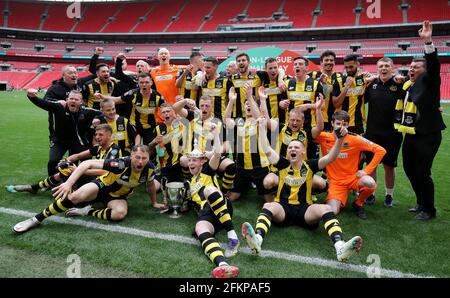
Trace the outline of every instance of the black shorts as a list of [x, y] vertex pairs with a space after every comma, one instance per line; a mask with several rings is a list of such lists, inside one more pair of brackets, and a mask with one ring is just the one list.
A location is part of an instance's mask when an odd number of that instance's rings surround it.
[[99, 191], [96, 198], [92, 201], [89, 203], [95, 203], [99, 202], [102, 203], [106, 206], [110, 201], [117, 200], [127, 200], [127, 196], [115, 197], [112, 196], [108, 193], [110, 193], [110, 189], [106, 186], [97, 178], [96, 180], [92, 181], [92, 183], [96, 184], [99, 189]]
[[305, 204], [294, 205], [284, 202], [278, 202], [283, 208], [285, 212], [285, 218], [281, 223], [277, 223], [274, 221], [275, 224], [281, 226], [289, 226], [296, 225], [308, 229], [313, 230], [318, 228], [319, 223], [314, 224], [310, 225], [305, 222], [305, 215], [307, 208], [308, 210], [309, 205]]
[[[210, 223], [214, 226], [214, 233], [216, 233], [222, 229], [223, 229], [223, 225], [222, 224], [214, 213], [209, 204], [210, 203], [206, 203], [203, 209], [201, 209], [198, 213], [198, 217], [197, 222], [202, 221], [206, 221]], [[233, 217], [233, 210], [231, 201], [224, 197], [225, 201], [226, 199], [227, 207], [228, 211], [231, 217]]]
[[[369, 140], [383, 147], [387, 151], [381, 162], [385, 165], [393, 167], [397, 167], [397, 161], [399, 152], [403, 141], [403, 137], [401, 133], [394, 133], [387, 136], [373, 135], [366, 133], [364, 137]], [[366, 160], [369, 164], [373, 157], [373, 152], [365, 152]]]
[[247, 192], [251, 188], [250, 186], [252, 182], [256, 185], [258, 195], [263, 195], [271, 193], [270, 190], [266, 190], [263, 185], [263, 181], [265, 177], [270, 171], [269, 167], [265, 167], [263, 168], [259, 168], [255, 169], [247, 170], [241, 168], [237, 168], [237, 172], [231, 192], [239, 193], [243, 194]]
[[165, 167], [160, 169], [160, 174], [155, 176], [155, 178], [158, 182], [162, 182], [161, 181], [162, 176], [167, 178], [167, 182], [181, 182], [185, 179], [183, 179], [182, 171], [180, 163], [177, 163], [177, 164], [170, 166]]
[[136, 130], [138, 134], [142, 137], [142, 142], [144, 145], [148, 145], [156, 136], [156, 132], [154, 128], [149, 128], [145, 129], [141, 127], [136, 127]]

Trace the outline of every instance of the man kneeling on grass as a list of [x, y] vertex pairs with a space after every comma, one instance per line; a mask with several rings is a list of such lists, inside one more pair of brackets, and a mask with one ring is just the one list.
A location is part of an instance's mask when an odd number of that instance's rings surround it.
[[[154, 182], [154, 167], [149, 160], [149, 148], [145, 145], [135, 145], [132, 150], [130, 157], [125, 157], [116, 159], [102, 160], [90, 160], [82, 162], [69, 177], [67, 181], [54, 188], [53, 188], [56, 201], [40, 213], [31, 218], [17, 224], [13, 227], [13, 231], [17, 233], [22, 233], [39, 225], [42, 221], [50, 216], [67, 211], [68, 215], [77, 215], [81, 216], [90, 215], [102, 219], [112, 221], [120, 221], [126, 217], [128, 209], [127, 199], [133, 192], [134, 188], [146, 182], [153, 207], [161, 209], [166, 207], [162, 204], [158, 204], [156, 200], [156, 190]], [[74, 192], [71, 191], [74, 184], [88, 169], [103, 169], [109, 172], [93, 181], [82, 186]], [[105, 203], [106, 208], [102, 209], [95, 209], [90, 206], [78, 209], [73, 207], [83, 202], [89, 202], [94, 201]]]
[[[234, 277], [239, 274], [239, 267], [229, 265], [226, 261], [226, 257], [232, 257], [238, 252], [239, 246], [239, 241], [232, 222], [232, 216], [233, 212], [231, 202], [221, 193], [218, 181], [215, 175], [220, 163], [223, 149], [221, 144], [217, 125], [212, 124], [210, 135], [214, 135], [214, 151], [212, 156], [209, 161], [204, 153], [196, 148], [187, 155], [189, 171], [193, 176], [190, 181], [190, 190], [191, 198], [195, 206], [198, 216], [195, 228], [195, 232], [202, 246], [204, 252], [208, 257], [216, 266], [212, 272], [212, 276], [216, 278], [225, 278]], [[227, 235], [229, 240], [225, 255], [218, 242], [215, 238], [215, 234], [223, 228], [227, 231]]]
[[274, 202], [265, 203], [256, 223], [256, 232], [248, 221], [242, 224], [242, 234], [254, 254], [259, 254], [263, 240], [269, 229], [272, 221], [282, 226], [297, 225], [307, 229], [314, 229], [318, 227], [319, 220], [323, 221], [325, 229], [335, 246], [338, 261], [346, 261], [361, 248], [362, 240], [361, 236], [356, 236], [347, 242], [344, 242], [341, 228], [337, 219], [330, 206], [323, 204], [313, 204], [311, 194], [313, 177], [314, 173], [324, 168], [337, 158], [344, 138], [348, 131], [344, 126], [335, 137], [335, 144], [328, 154], [319, 159], [303, 160], [306, 153], [303, 143], [297, 140], [292, 140], [289, 144], [287, 150], [287, 159], [275, 152], [268, 143], [266, 131], [268, 121], [264, 118], [258, 118], [261, 144], [270, 161], [279, 171], [280, 182]]

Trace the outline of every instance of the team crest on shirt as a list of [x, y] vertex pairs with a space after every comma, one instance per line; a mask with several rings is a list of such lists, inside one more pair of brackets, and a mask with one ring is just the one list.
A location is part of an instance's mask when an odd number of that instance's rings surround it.
[[302, 167], [300, 171], [300, 175], [302, 176], [306, 176], [308, 172], [308, 169], [306, 167]]
[[117, 156], [118, 152], [118, 150], [116, 149], [114, 149], [110, 152], [111, 156]]
[[117, 130], [121, 131], [125, 130], [124, 125], [123, 124], [119, 124], [117, 127]]
[[391, 87], [390, 85], [390, 89], [389, 87], [390, 91], [395, 92], [398, 90], [397, 87], [398, 86], [393, 85]]
[[309, 85], [307, 85], [305, 89], [306, 92], [312, 92], [313, 90], [313, 86]]
[[348, 142], [344, 142], [343, 144], [343, 148], [346, 149], [348, 149], [350, 147]]
[[360, 86], [363, 85], [363, 80], [360, 78], [356, 80], [356, 85]]
[[299, 133], [297, 137], [297, 140], [303, 143], [304, 143], [305, 139], [305, 135], [303, 133]]
[[373, 90], [374, 89], [377, 89], [378, 83], [377, 85], [376, 83], [372, 85]]
[[141, 177], [140, 176], [139, 183], [145, 183], [147, 181], [146, 177]]

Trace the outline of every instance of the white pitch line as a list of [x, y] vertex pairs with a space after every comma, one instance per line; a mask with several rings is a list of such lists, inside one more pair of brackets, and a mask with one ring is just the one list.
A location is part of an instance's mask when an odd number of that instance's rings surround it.
[[[95, 223], [81, 220], [57, 216], [53, 216], [45, 220], [54, 222], [78, 226], [111, 232], [137, 236], [152, 239], [157, 239], [169, 241], [173, 241], [184, 244], [189, 244], [199, 246], [199, 242], [189, 237], [172, 234], [167, 234], [126, 227], [115, 225]], [[277, 251], [263, 250], [259, 256], [263, 258], [273, 258], [286, 260], [301, 263], [331, 268], [362, 273], [366, 273], [372, 269], [368, 266], [362, 265], [346, 264], [331, 260], [324, 259], [316, 257], [310, 257]], [[425, 276], [402, 272], [397, 270], [381, 269], [380, 276], [395, 278], [432, 278], [435, 276]], [[36, 214], [27, 211], [8, 208], [0, 207], [0, 213], [28, 217], [34, 216]], [[252, 253], [250, 249], [245, 247], [240, 249], [240, 253], [251, 255]]]

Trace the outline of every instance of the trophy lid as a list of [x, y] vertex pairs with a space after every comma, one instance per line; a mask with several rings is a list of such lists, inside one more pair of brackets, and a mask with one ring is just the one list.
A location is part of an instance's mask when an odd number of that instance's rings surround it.
[[198, 148], [198, 142], [196, 138], [194, 141], [194, 149], [189, 153], [187, 153], [187, 157], [192, 158], [204, 158], [206, 156], [204, 152], [201, 152]]

